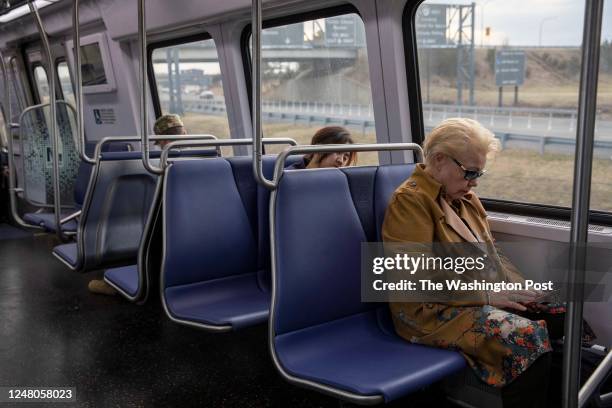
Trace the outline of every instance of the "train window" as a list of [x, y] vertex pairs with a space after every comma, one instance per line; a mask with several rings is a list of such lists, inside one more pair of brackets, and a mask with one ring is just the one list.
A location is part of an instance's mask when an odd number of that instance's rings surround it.
[[24, 91], [22, 85], [20, 73], [17, 60], [15, 57], [12, 57], [10, 61], [11, 74], [12, 78], [13, 88], [10, 93], [11, 105], [12, 113], [12, 122], [16, 124], [19, 120], [19, 117], [22, 110], [26, 105], [24, 98]]
[[39, 103], [48, 103], [50, 99], [49, 90], [49, 85], [46, 71], [43, 66], [39, 65], [34, 67], [34, 81], [39, 99]]
[[220, 138], [230, 138], [230, 133], [218, 54], [214, 41], [210, 39], [200, 41], [188, 42], [165, 47], [161, 46], [154, 48], [151, 56], [159, 106], [161, 113], [173, 113], [181, 115], [188, 133], [193, 134], [212, 134]]
[[[313, 134], [319, 129], [327, 125], [339, 125], [348, 128], [356, 143], [376, 143], [372, 98], [364, 24], [359, 15], [354, 12], [330, 17], [313, 19], [265, 28], [262, 33], [262, 120], [263, 132], [266, 137], [292, 137], [302, 144], [310, 144]], [[358, 164], [378, 164], [378, 153], [368, 152], [359, 154]]]
[[[608, 18], [604, 17], [602, 30], [600, 54], [600, 61], [598, 87], [598, 99], [597, 103], [598, 111], [595, 130], [595, 158], [592, 170], [592, 188], [589, 207], [593, 210], [612, 211], [612, 139], [609, 132], [612, 125], [612, 21]], [[604, 16], [609, 16], [612, 12], [612, 8], [609, 1], [604, 1]]]
[[[581, 51], [584, 9], [584, 0], [542, 0], [535, 8], [532, 1], [493, 2], [489, 0], [478, 0], [470, 4], [456, 0], [428, 0], [420, 4], [411, 23], [415, 29], [424, 128], [426, 133], [445, 118], [461, 116], [476, 119], [495, 133], [503, 148], [487, 164], [487, 173], [481, 180], [477, 190], [481, 197], [541, 205], [570, 207], [572, 198], [576, 125], [581, 64]], [[599, 209], [612, 210], [610, 150], [596, 146], [594, 166], [602, 170], [601, 179], [593, 181], [593, 197], [603, 197], [595, 200]]]
[[57, 73], [62, 92], [63, 98], [65, 101], [71, 103], [74, 107], [75, 103], [74, 91], [71, 80], [69, 69], [66, 61], [62, 61], [57, 64]]

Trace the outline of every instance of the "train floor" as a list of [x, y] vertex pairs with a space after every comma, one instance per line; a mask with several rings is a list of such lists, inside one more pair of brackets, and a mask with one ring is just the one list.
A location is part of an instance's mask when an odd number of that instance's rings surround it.
[[[101, 276], [100, 273], [81, 274], [70, 271], [50, 254], [56, 242], [52, 236], [24, 234], [19, 237], [0, 240], [0, 386], [38, 387], [67, 386], [76, 388], [77, 403], [69, 403], [62, 406], [95, 407], [186, 407], [195, 406], [218, 407], [345, 407], [351, 405], [321, 394], [294, 386], [284, 381], [274, 368], [267, 346], [267, 329], [265, 325], [227, 334], [212, 334], [171, 322], [165, 315], [158, 300], [142, 306], [131, 304], [118, 295], [110, 297], [90, 294], [87, 289], [88, 280]], [[436, 385], [388, 405], [392, 407], [444, 407], [449, 405]], [[44, 407], [61, 406], [53, 403], [44, 403]]]

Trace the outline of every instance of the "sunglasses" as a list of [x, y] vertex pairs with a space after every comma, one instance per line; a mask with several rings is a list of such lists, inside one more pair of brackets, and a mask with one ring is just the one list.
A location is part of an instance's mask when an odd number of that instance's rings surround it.
[[460, 162], [455, 159], [451, 157], [450, 157], [464, 172], [464, 179], [467, 180], [474, 180], [480, 177], [485, 174], [486, 170], [469, 170], [464, 167]]

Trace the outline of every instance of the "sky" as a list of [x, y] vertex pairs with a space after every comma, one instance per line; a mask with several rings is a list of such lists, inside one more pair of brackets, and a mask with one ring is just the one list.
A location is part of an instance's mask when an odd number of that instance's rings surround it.
[[[583, 25], [585, 0], [479, 0], [474, 2], [476, 6], [476, 12], [475, 37], [477, 45], [497, 45], [507, 44], [513, 46], [538, 46], [540, 41], [543, 46], [577, 46], [581, 44]], [[602, 39], [612, 40], [612, 1], [606, 1], [604, 7]], [[425, 4], [470, 4], [470, 1], [444, 0], [426, 0], [421, 7]], [[481, 38], [483, 24], [491, 28], [491, 36], [487, 38]], [[542, 34], [540, 40], [540, 26]]]
[[[582, 39], [585, 0], [475, 0], [475, 40], [476, 46], [493, 46], [506, 45], [518, 47], [525, 46], [580, 46]], [[612, 42], [612, 0], [604, 2], [604, 11], [602, 35], [602, 41], [606, 39]], [[219, 72], [218, 64], [182, 64], [180, 69], [199, 68], [205, 67], [209, 74], [215, 74]], [[472, 3], [468, 0], [426, 0], [421, 7], [431, 4], [455, 4], [468, 5]], [[306, 36], [311, 37], [314, 30], [324, 29], [325, 23], [321, 19], [316, 27], [311, 23], [306, 23], [304, 27]], [[155, 72], [167, 72], [167, 66], [163, 64], [155, 64]], [[488, 38], [482, 36], [485, 27], [491, 27], [491, 34]]]

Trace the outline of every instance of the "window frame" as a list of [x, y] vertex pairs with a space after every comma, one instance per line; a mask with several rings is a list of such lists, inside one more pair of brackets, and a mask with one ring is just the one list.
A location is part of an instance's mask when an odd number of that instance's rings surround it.
[[[153, 66], [152, 55], [155, 50], [160, 48], [164, 48], [195, 42], [209, 40], [214, 40], [212, 36], [207, 32], [202, 32], [200, 33], [192, 34], [175, 38], [154, 42], [147, 45], [147, 57], [148, 63], [147, 70], [147, 74], [151, 96], [156, 117], [160, 117], [162, 114], [160, 99], [159, 98], [157, 85]], [[223, 76], [223, 72], [221, 72], [222, 78]]]
[[[298, 13], [280, 17], [276, 17], [262, 20], [262, 30], [270, 28], [325, 18], [335, 17], [340, 15], [349, 14], [357, 14], [363, 22], [363, 17], [357, 8], [351, 4], [345, 4], [334, 6], [316, 10]], [[243, 67], [247, 89], [248, 101], [250, 114], [251, 118], [253, 113], [252, 100], [252, 62], [249, 44], [249, 40], [252, 33], [251, 21], [244, 28], [241, 35], [241, 50]], [[367, 49], [367, 32], [366, 34], [366, 51]]]
[[[8, 65], [13, 84], [13, 91], [15, 94], [17, 103], [20, 113], [25, 109], [28, 105], [26, 90], [24, 83], [27, 82], [23, 80], [23, 76], [21, 73], [19, 61], [17, 55], [12, 55], [14, 56], [9, 57], [9, 63]], [[11, 113], [15, 116], [14, 112]]]
[[[411, 108], [410, 117], [412, 125], [413, 142], [422, 145], [425, 137], [423, 109], [420, 84], [418, 52], [416, 41], [416, 34], [415, 21], [416, 13], [421, 4], [428, 0], [422, 0], [415, 3], [407, 3], [404, 8], [402, 19], [402, 28], [406, 61], [406, 70], [410, 104]], [[518, 215], [541, 217], [566, 221], [571, 221], [571, 207], [566, 207], [551, 205], [491, 198], [480, 198], [486, 210]], [[589, 223], [603, 225], [612, 226], [612, 212], [597, 210], [589, 210]]]

